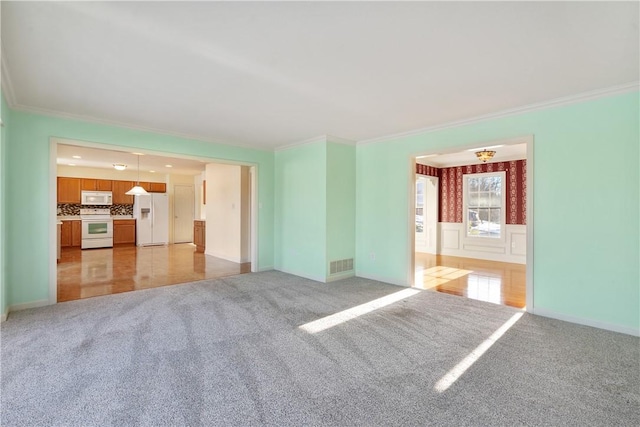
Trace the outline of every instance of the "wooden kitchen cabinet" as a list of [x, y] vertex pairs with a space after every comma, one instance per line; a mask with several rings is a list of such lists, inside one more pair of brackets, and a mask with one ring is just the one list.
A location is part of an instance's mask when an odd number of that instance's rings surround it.
[[194, 220], [194, 243], [196, 246], [196, 252], [204, 253], [205, 249], [206, 233], [206, 222], [202, 220]]
[[60, 247], [81, 247], [82, 235], [82, 226], [80, 220], [63, 220], [61, 227], [61, 232]]
[[57, 177], [57, 203], [62, 204], [81, 204], [81, 179], [79, 178]]
[[154, 182], [150, 182], [149, 185], [149, 189], [146, 191], [157, 193], [165, 193], [166, 191], [166, 183]]
[[136, 241], [136, 219], [118, 219], [113, 221], [113, 241], [114, 245], [122, 245], [124, 244], [135, 245]]
[[113, 204], [119, 204], [132, 205], [134, 202], [134, 196], [124, 194], [133, 187], [135, 183], [131, 181], [117, 181], [113, 180], [112, 183], [112, 198]]
[[71, 243], [72, 237], [71, 238], [72, 228], [71, 221], [62, 221], [61, 229], [60, 244], [61, 247], [71, 247]]
[[140, 186], [148, 192], [155, 193], [165, 193], [166, 191], [166, 185], [165, 183], [155, 182], [140, 182]]
[[81, 180], [81, 190], [94, 191], [112, 191], [112, 180], [95, 179], [83, 178]]
[[70, 221], [72, 224], [72, 234], [71, 232], [72, 247], [81, 247], [82, 235], [82, 225], [81, 220], [74, 220]]

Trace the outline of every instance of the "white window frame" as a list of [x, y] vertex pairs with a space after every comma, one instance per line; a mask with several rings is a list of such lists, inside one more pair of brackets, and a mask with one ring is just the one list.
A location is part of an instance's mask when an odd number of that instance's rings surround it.
[[[470, 174], [463, 174], [463, 212], [464, 238], [469, 241], [488, 243], [493, 242], [503, 244], [506, 240], [506, 171], [499, 171], [497, 172], [476, 173]], [[500, 209], [501, 213], [500, 228], [500, 237], [479, 236], [469, 235], [468, 200], [468, 182], [469, 178], [482, 178], [491, 177], [493, 176], [497, 176], [501, 177], [501, 205]]]

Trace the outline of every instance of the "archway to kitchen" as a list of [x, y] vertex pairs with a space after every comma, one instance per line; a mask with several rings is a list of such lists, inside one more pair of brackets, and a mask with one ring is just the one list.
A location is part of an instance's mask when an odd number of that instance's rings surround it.
[[[410, 248], [411, 258], [409, 270], [413, 286], [519, 308], [533, 309], [533, 135], [505, 140], [484, 142], [443, 151], [418, 153], [413, 159], [411, 172], [410, 225]], [[496, 153], [486, 163], [476, 158], [476, 153], [486, 148]], [[436, 184], [430, 193], [430, 183]]]
[[[54, 235], [51, 242], [54, 259], [50, 274], [50, 290], [56, 302], [245, 273], [257, 270], [257, 214], [255, 207], [257, 165], [228, 163], [213, 159], [163, 154], [146, 150], [138, 153], [129, 148], [65, 139], [51, 138], [51, 189], [53, 211], [62, 216], [64, 227], [60, 262], [54, 261], [59, 239]], [[98, 196], [106, 184], [112, 183], [111, 194], [113, 198], [111, 206], [94, 206], [65, 203], [65, 182], [86, 187], [95, 183]], [[180, 223], [176, 217], [186, 210], [175, 209], [175, 191], [185, 194], [185, 189], [192, 189], [193, 219], [193, 238], [185, 239], [183, 231], [174, 229]], [[113, 248], [101, 248], [101, 240], [85, 240], [91, 212], [83, 211], [83, 219], [79, 218], [80, 209], [105, 209], [107, 221], [94, 223], [94, 229], [100, 232], [101, 226], [113, 241]], [[123, 199], [124, 193], [137, 181], [150, 192], [150, 196]], [[152, 219], [154, 230], [167, 228], [166, 233], [153, 233], [140, 227]], [[126, 164], [125, 171], [115, 171], [113, 164]], [[88, 242], [96, 249], [81, 249]], [[70, 178], [62, 181], [61, 193], [59, 177]], [[166, 216], [165, 225], [157, 219]]]

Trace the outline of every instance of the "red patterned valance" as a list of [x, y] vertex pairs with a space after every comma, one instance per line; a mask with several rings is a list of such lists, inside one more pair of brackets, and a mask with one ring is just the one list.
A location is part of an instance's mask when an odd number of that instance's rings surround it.
[[438, 168], [432, 166], [420, 164], [416, 164], [416, 173], [419, 174], [431, 176], [438, 177], [440, 176]]

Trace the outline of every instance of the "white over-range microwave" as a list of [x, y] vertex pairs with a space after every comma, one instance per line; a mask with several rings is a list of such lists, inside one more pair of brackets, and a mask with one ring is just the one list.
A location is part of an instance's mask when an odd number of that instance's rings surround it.
[[81, 191], [81, 205], [98, 205], [102, 206], [107, 205], [112, 205], [112, 191]]

